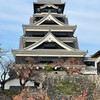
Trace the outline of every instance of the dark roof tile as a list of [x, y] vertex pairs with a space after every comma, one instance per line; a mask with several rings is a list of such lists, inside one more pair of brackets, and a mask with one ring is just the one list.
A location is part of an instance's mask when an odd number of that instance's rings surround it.
[[47, 3], [57, 4], [61, 3], [61, 0], [37, 0], [38, 3], [46, 3], [49, 4]]

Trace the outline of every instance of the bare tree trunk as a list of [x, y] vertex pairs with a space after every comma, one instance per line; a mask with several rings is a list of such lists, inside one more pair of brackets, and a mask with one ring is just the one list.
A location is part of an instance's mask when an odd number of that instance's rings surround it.
[[25, 86], [23, 83], [21, 86], [21, 90], [22, 90], [26, 87]]
[[1, 90], [4, 91], [5, 83], [3, 81], [1, 84]]
[[[21, 88], [20, 90], [26, 89], [25, 88], [25, 86], [28, 81], [28, 80], [19, 79]], [[24, 81], [24, 82], [23, 83], [23, 81]]]

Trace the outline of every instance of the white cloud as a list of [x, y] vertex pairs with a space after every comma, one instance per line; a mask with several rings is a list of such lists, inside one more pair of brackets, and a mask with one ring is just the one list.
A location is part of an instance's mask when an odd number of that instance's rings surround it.
[[69, 23], [70, 25], [74, 25], [77, 24], [77, 29], [75, 33], [75, 36], [77, 36], [79, 41], [80, 42], [82, 43], [93, 44], [97, 45], [97, 43], [100, 47], [100, 42], [98, 42], [100, 39], [100, 21], [99, 23], [100, 17], [100, 13], [98, 13], [98, 11], [93, 12], [95, 11], [88, 12], [90, 11], [86, 10], [88, 11], [81, 11], [81, 12], [77, 10], [71, 11], [73, 10], [69, 10], [69, 11], [64, 12], [67, 13], [69, 19]]

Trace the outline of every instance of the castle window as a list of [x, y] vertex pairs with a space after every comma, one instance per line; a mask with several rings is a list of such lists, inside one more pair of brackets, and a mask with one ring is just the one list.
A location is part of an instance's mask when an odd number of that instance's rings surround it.
[[61, 8], [60, 9], [59, 7], [58, 12], [61, 13]]
[[37, 12], [39, 13], [40, 12], [40, 8], [37, 8]]

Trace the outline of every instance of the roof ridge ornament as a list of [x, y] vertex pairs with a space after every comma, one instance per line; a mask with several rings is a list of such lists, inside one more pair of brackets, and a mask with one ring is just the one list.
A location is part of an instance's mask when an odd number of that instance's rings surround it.
[[49, 33], [51, 33], [51, 30], [49, 30]]

